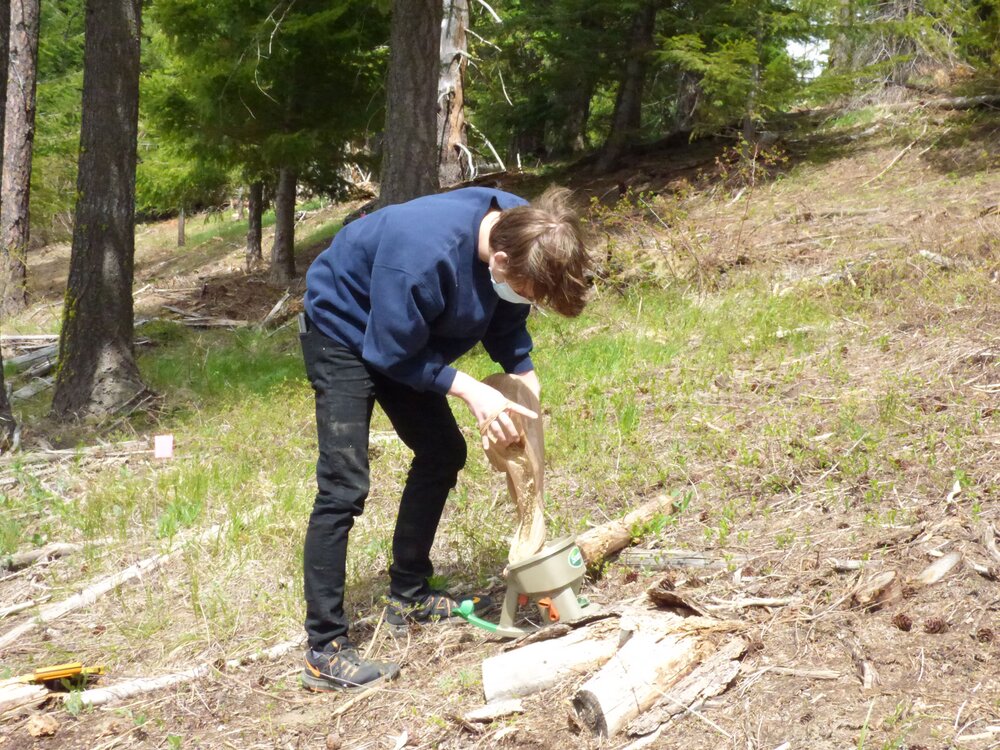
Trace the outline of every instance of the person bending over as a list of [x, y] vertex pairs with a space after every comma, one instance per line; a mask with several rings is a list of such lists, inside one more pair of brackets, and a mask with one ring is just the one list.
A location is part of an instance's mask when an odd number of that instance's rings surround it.
[[399, 673], [398, 664], [362, 659], [348, 637], [349, 628], [343, 605], [349, 531], [363, 510], [369, 490], [368, 440], [373, 404], [377, 401], [413, 456], [400, 501], [392, 545], [387, 625], [405, 629], [408, 620], [424, 621], [450, 617], [457, 601], [427, 583], [434, 570], [429, 555], [447, 497], [466, 461], [466, 444], [449, 406], [447, 395], [463, 400], [483, 433], [483, 440], [507, 444], [519, 439], [510, 413], [536, 418], [535, 414], [451, 365], [480, 341], [492, 359], [538, 394], [540, 387], [531, 359], [532, 341], [525, 325], [532, 303], [572, 318], [580, 314], [586, 303], [590, 262], [577, 215], [569, 206], [567, 189], [552, 188], [533, 204], [505, 191], [477, 187], [460, 189], [382, 208], [345, 226], [308, 269], [300, 336], [307, 374], [315, 393], [319, 456], [316, 471], [318, 489], [304, 542], [304, 585], [308, 646], [302, 684], [313, 691], [366, 686]]

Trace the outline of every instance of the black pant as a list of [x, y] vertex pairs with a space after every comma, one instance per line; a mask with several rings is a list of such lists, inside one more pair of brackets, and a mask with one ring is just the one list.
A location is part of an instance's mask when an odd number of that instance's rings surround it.
[[408, 603], [429, 592], [427, 579], [433, 572], [429, 554], [448, 494], [466, 460], [466, 444], [444, 395], [418, 392], [368, 367], [360, 358], [310, 325], [307, 332], [300, 335], [307, 374], [315, 392], [319, 455], [316, 471], [318, 488], [304, 543], [304, 587], [307, 610], [305, 624], [310, 647], [320, 649], [333, 640], [346, 638], [349, 624], [343, 609], [348, 537], [356, 516], [361, 515], [369, 489], [369, 430], [374, 401], [378, 401], [400, 438], [414, 453], [399, 507], [392, 547], [393, 560], [390, 569], [390, 594]]

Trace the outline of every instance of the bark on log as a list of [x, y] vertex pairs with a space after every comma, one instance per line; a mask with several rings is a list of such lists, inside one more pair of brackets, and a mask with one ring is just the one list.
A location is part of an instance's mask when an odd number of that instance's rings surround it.
[[956, 550], [942, 557], [929, 565], [914, 579], [913, 583], [922, 586], [926, 586], [931, 585], [939, 581], [943, 578], [956, 566], [962, 561], [963, 557], [961, 552]]
[[[87, 587], [79, 593], [64, 600], [44, 606], [35, 617], [12, 628], [0, 636], [0, 651], [8, 647], [22, 637], [46, 622], [50, 622], [70, 612], [93, 603], [104, 594], [133, 579], [138, 578], [146, 573], [156, 569], [182, 553], [187, 545], [182, 544], [171, 552], [147, 558], [123, 570], [102, 579]], [[215, 525], [206, 530], [196, 537], [194, 541], [204, 541], [218, 535], [221, 526]]]
[[732, 555], [724, 557], [711, 555], [688, 550], [654, 549], [630, 549], [623, 552], [617, 561], [627, 566], [647, 570], [664, 570], [676, 568], [700, 568], [706, 570], [725, 570], [732, 566], [738, 567], [745, 564], [749, 559], [744, 555]]
[[553, 686], [574, 675], [584, 674], [604, 663], [613, 656], [619, 645], [619, 624], [617, 620], [603, 620], [579, 629], [561, 638], [537, 643], [484, 660], [482, 667], [483, 686], [486, 702], [491, 703], [505, 699], [523, 697]]
[[662, 696], [651, 709], [629, 723], [627, 730], [630, 735], [645, 735], [654, 732], [661, 724], [682, 713], [695, 704], [722, 693], [739, 672], [740, 664], [739, 660], [747, 648], [747, 642], [741, 638], [736, 638], [722, 646], [693, 671]]
[[630, 512], [625, 516], [589, 530], [579, 535], [576, 541], [588, 565], [593, 566], [598, 564], [606, 558], [628, 546], [632, 541], [632, 530], [636, 525], [649, 521], [657, 515], [663, 513], [670, 513], [671, 503], [669, 496], [661, 495], [655, 499]]
[[63, 543], [52, 543], [39, 548], [13, 554], [0, 559], [0, 570], [18, 570], [28, 566], [42, 559], [60, 557], [74, 553], [83, 549], [83, 544]]
[[613, 737], [630, 721], [651, 707], [661, 696], [706, 655], [709, 645], [694, 633], [672, 633], [661, 638], [656, 634], [638, 632], [604, 666], [577, 691], [573, 699], [573, 705], [578, 718], [595, 733], [603, 737]]
[[9, 711], [44, 700], [49, 691], [43, 685], [25, 684], [16, 684], [0, 688], [0, 716]]

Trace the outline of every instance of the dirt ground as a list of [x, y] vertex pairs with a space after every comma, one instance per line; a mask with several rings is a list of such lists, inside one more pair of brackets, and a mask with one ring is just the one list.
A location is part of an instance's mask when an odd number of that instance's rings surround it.
[[[695, 208], [682, 220], [711, 235], [714, 251], [702, 271], [718, 275], [752, 269], [781, 289], [820, 274], [846, 273], [847, 284], [890, 285], [908, 265], [878, 253], [898, 246], [902, 235], [913, 249], [930, 248], [974, 268], [996, 293], [983, 304], [889, 304], [874, 323], [839, 319], [837, 346], [802, 357], [793, 374], [758, 366], [719, 376], [710, 392], [697, 395], [733, 422], [703, 428], [759, 435], [768, 466], [788, 469], [778, 480], [732, 453], [687, 469], [701, 512], [679, 513], [672, 527], [646, 544], [744, 560], [715, 571], [638, 571], [615, 560], [588, 578], [583, 592], [598, 606], [614, 609], [665, 577], [678, 592], [736, 621], [751, 645], [729, 689], [671, 721], [645, 747], [736, 748], [752, 750], [871, 748], [925, 750], [1000, 748], [1000, 560], [992, 555], [983, 533], [1000, 526], [1000, 300], [997, 207], [1000, 203], [996, 120], [975, 124], [952, 143], [950, 114], [931, 115], [940, 137], [934, 150], [880, 173], [910, 141], [907, 135], [884, 137], [888, 122], [861, 125], [821, 144], [827, 156], [793, 189], [774, 182], [767, 203], [751, 222], [740, 222], [740, 209]], [[574, 720], [570, 698], [586, 675], [524, 700], [524, 714], [480, 726], [460, 719], [463, 713], [483, 704], [477, 667], [501, 642], [465, 625], [414, 627], [405, 641], [396, 641], [370, 622], [355, 633], [364, 649], [403, 664], [402, 677], [380, 689], [359, 695], [304, 693], [298, 684], [299, 652], [239, 669], [219, 669], [202, 680], [75, 716], [52, 709], [59, 726], [54, 736], [30, 736], [30, 708], [0, 719], [0, 748], [175, 748], [160, 727], [184, 737], [183, 748], [626, 748], [639, 737], [594, 738]], [[906, 451], [884, 458], [905, 477], [873, 512], [870, 499], [879, 487], [878, 463], [844, 481], [829, 481], [867, 450], [863, 436], [845, 451], [818, 459], [845, 388], [857, 393], [883, 388], [887, 372], [921, 380], [914, 409], [972, 419], [978, 430], [942, 454], [974, 458], [979, 473], [957, 493], [947, 466], [929, 466]], [[180, 275], [168, 257], [141, 256], [137, 270], [137, 315], [172, 317], [164, 304], [205, 315], [260, 321], [287, 289], [241, 270], [240, 248]], [[585, 168], [565, 174], [567, 182], [610, 205], [621, 194], [709, 190], [727, 175], [717, 160], [724, 144], [705, 142], [637, 155], [613, 175], [592, 175]], [[799, 452], [768, 430], [777, 411], [811, 401], [818, 407], [805, 413], [816, 441]], [[887, 570], [898, 572], [899, 598], [879, 607], [861, 608], [850, 597], [858, 585]], [[67, 248], [48, 248], [33, 271], [39, 297], [58, 293]], [[665, 460], [684, 414], [660, 413], [646, 436], [650, 461]], [[964, 560], [939, 583], [920, 587], [916, 578], [931, 562], [959, 550]], [[789, 138], [784, 172], [816, 151], [817, 142]], [[721, 507], [731, 507], [739, 537], [721, 538]], [[504, 189], [533, 191], [537, 181], [503, 181]], [[832, 358], [849, 378], [839, 382], [827, 365]], [[346, 207], [336, 207], [309, 220], [320, 223]], [[931, 271], [911, 260], [916, 278]], [[706, 488], [702, 479], [731, 476]], [[947, 440], [927, 433], [914, 439]]]

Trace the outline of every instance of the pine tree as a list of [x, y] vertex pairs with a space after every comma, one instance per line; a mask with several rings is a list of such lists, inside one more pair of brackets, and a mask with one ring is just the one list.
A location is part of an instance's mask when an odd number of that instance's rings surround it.
[[603, 147], [598, 166], [598, 170], [608, 170], [614, 166], [628, 145], [636, 139], [642, 124], [642, 104], [647, 72], [654, 45], [653, 37], [656, 23], [656, 17], [660, 4], [659, 0], [641, 0], [633, 11], [629, 33], [629, 54], [623, 67], [609, 133]]
[[102, 416], [118, 410], [146, 392], [135, 362], [133, 344], [133, 294], [135, 177], [138, 118], [141, 0], [87, 0], [83, 101], [77, 209], [60, 341], [60, 357], [52, 408], [54, 415], [64, 418], [86, 415]]
[[[157, 131], [196, 158], [236, 173], [244, 184], [284, 175], [283, 202], [279, 246], [272, 250], [272, 278], [280, 280], [294, 274], [293, 234], [295, 183], [315, 192], [337, 194], [345, 187], [340, 173], [348, 144], [372, 124], [377, 125], [373, 103], [383, 67], [386, 19], [360, 0], [221, 0], [209, 4], [198, 0], [158, 0], [150, 10], [171, 56], [169, 64], [149, 90], [151, 118]], [[268, 188], [278, 198], [274, 182]]]
[[[0, 352], [0, 453], [10, 449], [14, 441], [16, 426], [9, 401], [3, 375], [3, 363], [2, 352]], [[2, 8], [0, 12], [0, 102], [6, 102], [6, 97], [9, 35], [9, 8]], [[0, 172], [2, 174], [5, 113], [5, 107], [0, 107]]]
[[0, 191], [0, 281], [2, 288], [0, 306], [4, 315], [19, 313], [28, 305], [26, 257], [30, 235], [30, 183], [35, 120], [35, 104], [38, 52], [39, 14], [39, 0], [10, 0], [9, 65], [7, 91], [2, 185]]
[[437, 107], [438, 67], [442, 12], [442, 0], [393, 0], [390, 39], [390, 57], [386, 88], [386, 114], [379, 205], [399, 203], [434, 192], [438, 189]]

